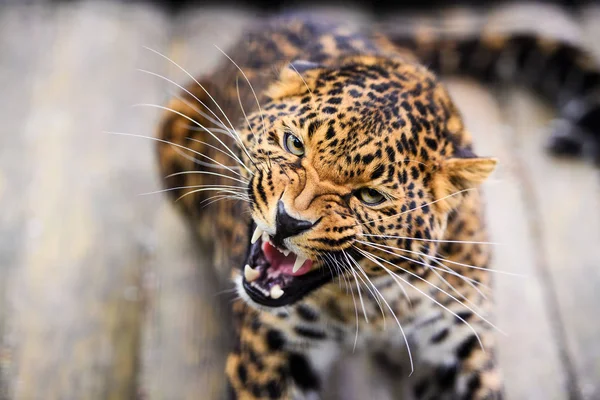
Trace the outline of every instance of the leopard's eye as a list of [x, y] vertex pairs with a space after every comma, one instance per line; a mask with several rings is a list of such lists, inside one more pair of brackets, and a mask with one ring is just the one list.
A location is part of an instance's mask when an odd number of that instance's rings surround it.
[[374, 189], [368, 188], [363, 188], [356, 191], [356, 196], [364, 203], [368, 205], [376, 205], [381, 203], [386, 199], [381, 193]]
[[283, 141], [285, 149], [286, 150], [291, 153], [298, 156], [302, 156], [305, 152], [304, 145], [300, 139], [294, 135], [288, 132], [287, 131], [284, 135]]

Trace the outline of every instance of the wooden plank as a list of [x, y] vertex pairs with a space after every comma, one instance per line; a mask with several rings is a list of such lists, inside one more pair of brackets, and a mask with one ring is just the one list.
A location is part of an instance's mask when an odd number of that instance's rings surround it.
[[150, 131], [154, 124], [151, 114], [135, 114], [129, 107], [133, 102], [155, 102], [160, 85], [143, 84], [134, 67], [140, 67], [141, 44], [161, 45], [166, 26], [161, 14], [148, 7], [99, 2], [57, 5], [56, 40], [46, 48], [47, 59], [31, 59], [31, 63], [44, 62], [44, 72], [34, 79], [30, 113], [23, 133], [30, 141], [29, 152], [21, 155], [23, 164], [30, 164], [32, 171], [28, 191], [21, 199], [29, 219], [35, 222], [35, 234], [26, 237], [11, 297], [13, 303], [12, 324], [14, 364], [10, 367], [13, 397], [28, 399], [106, 399], [135, 397], [138, 348], [143, 302], [142, 280], [151, 247], [147, 217], [156, 206], [156, 199], [135, 196], [156, 184], [154, 180], [151, 143], [129, 141], [102, 133], [104, 129]]
[[[556, 160], [543, 152], [542, 148], [549, 135], [544, 129], [554, 114], [553, 110], [543, 106], [524, 93], [516, 91], [506, 98], [507, 112], [511, 114], [514, 139], [524, 170], [524, 178], [533, 199], [532, 209], [538, 228], [535, 234], [548, 283], [549, 301], [554, 301], [558, 310], [555, 320], [560, 326], [559, 332], [562, 336], [564, 357], [572, 395], [576, 398], [592, 399], [600, 397], [600, 346], [598, 340], [600, 336], [600, 324], [592, 316], [597, 315], [600, 295], [597, 289], [600, 282], [600, 271], [597, 266], [600, 259], [600, 249], [597, 245], [600, 241], [600, 184], [597, 170], [588, 163]], [[589, 36], [588, 40], [594, 47], [595, 53], [600, 56], [600, 48], [592, 35], [596, 28], [591, 13], [586, 13]], [[599, 15], [596, 8], [595, 17]]]
[[525, 93], [514, 93], [506, 103], [513, 122], [515, 141], [524, 166], [523, 176], [532, 200], [529, 217], [535, 220], [538, 227], [534, 234], [543, 268], [543, 273], [547, 274], [549, 301], [554, 301], [559, 311], [555, 320], [556, 327], [566, 341], [563, 349], [566, 367], [571, 369], [570, 378], [571, 391], [585, 394], [585, 398], [596, 398], [599, 394], [600, 367], [598, 363], [600, 352], [597, 340], [600, 334], [600, 325], [589, 316], [596, 315], [599, 298], [597, 289], [600, 278], [597, 266], [600, 256], [598, 245], [600, 238], [600, 203], [597, 171], [589, 165], [554, 160], [540, 150], [549, 135], [540, 128], [552, 117], [552, 112], [542, 106]]
[[[454, 79], [449, 82], [450, 90], [464, 116], [468, 128], [473, 134], [478, 154], [499, 157], [498, 169], [484, 186], [484, 192], [487, 205], [487, 217], [492, 241], [500, 243], [495, 249], [492, 269], [525, 275], [519, 277], [496, 274], [494, 283], [496, 310], [496, 324], [506, 332], [507, 336], [498, 333], [498, 358], [505, 378], [506, 397], [510, 399], [568, 399], [567, 385], [551, 322], [552, 314], [543, 289], [544, 280], [536, 266], [537, 260], [535, 244], [532, 239], [531, 217], [528, 205], [523, 199], [526, 194], [514, 148], [507, 138], [506, 130], [498, 104], [489, 90], [463, 80]], [[539, 147], [532, 151], [540, 153]]]
[[1, 5], [0, 10], [0, 84], [2, 91], [0, 98], [0, 175], [0, 208], [6, 211], [0, 214], [0, 399], [9, 398], [9, 381], [8, 377], [12, 358], [11, 344], [14, 338], [10, 333], [10, 324], [8, 320], [10, 304], [7, 295], [15, 271], [21, 259], [24, 239], [29, 235], [35, 235], [36, 227], [35, 221], [27, 218], [25, 206], [22, 200], [28, 187], [32, 171], [31, 164], [23, 161], [23, 154], [27, 154], [31, 139], [22, 134], [30, 109], [30, 101], [33, 88], [33, 78], [44, 72], [46, 50], [54, 41], [54, 15], [49, 7], [33, 6]]

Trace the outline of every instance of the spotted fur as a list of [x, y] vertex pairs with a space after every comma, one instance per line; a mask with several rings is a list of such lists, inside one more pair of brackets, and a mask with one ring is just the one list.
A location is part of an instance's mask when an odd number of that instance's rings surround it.
[[[188, 85], [179, 97], [172, 100], [160, 126], [159, 162], [166, 186], [212, 253], [213, 264], [224, 282], [233, 277], [241, 299], [234, 303], [237, 343], [228, 358], [226, 370], [235, 399], [315, 399], [327, 380], [329, 366], [343, 353], [357, 348], [385, 356], [389, 370], [418, 399], [500, 399], [503, 385], [495, 363], [494, 337], [496, 333], [491, 314], [490, 248], [483, 220], [482, 202], [478, 187], [494, 169], [495, 160], [474, 155], [471, 139], [450, 96], [432, 70], [440, 69], [439, 49], [453, 48], [459, 56], [452, 70], [492, 79], [497, 58], [507, 48], [517, 49], [517, 68], [525, 53], [548, 48], [537, 39], [501, 38], [449, 43], [437, 39], [436, 46], [418, 46], [394, 35], [364, 34], [330, 22], [290, 16], [260, 22], [228, 55], [216, 71]], [[285, 248], [315, 261], [314, 269], [332, 277], [283, 306], [267, 306], [254, 301], [244, 285], [243, 267], [249, 256], [249, 239], [257, 225]], [[582, 79], [595, 81], [597, 74], [572, 51], [556, 43], [549, 58], [562, 60], [556, 70], [551, 63], [544, 71], [559, 74], [558, 87], [574, 67], [586, 72]], [[278, 209], [280, 202], [291, 219], [312, 222], [311, 228], [294, 235], [278, 239]], [[365, 205], [356, 194], [364, 187], [374, 188], [386, 197], [379, 205]], [[202, 185], [231, 185], [223, 195], [232, 195], [205, 208], [214, 192], [196, 190]], [[300, 139], [306, 152], [300, 156], [287, 152], [283, 140], [289, 132]], [[586, 118], [575, 119], [564, 113], [571, 126], [598, 133]], [[572, 88], [572, 101], [579, 101], [589, 90]], [[232, 161], [223, 145], [229, 146], [244, 165]], [[472, 66], [469, 54], [489, 61]], [[223, 173], [226, 177], [204, 173]]]

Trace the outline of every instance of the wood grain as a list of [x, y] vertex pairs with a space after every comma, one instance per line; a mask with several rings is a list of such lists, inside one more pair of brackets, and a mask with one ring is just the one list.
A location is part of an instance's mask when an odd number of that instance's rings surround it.
[[[505, 380], [507, 399], [568, 399], [567, 383], [556, 346], [557, 342], [552, 331], [551, 315], [543, 288], [546, 281], [539, 276], [535, 246], [531, 238], [534, 229], [531, 224], [522, 175], [513, 144], [509, 139], [504, 116], [489, 89], [465, 80], [454, 79], [449, 84], [450, 91], [465, 117], [465, 123], [474, 136], [476, 152], [483, 157], [492, 155], [500, 160], [498, 168], [483, 188], [487, 207], [487, 218], [491, 234], [490, 240], [495, 242], [492, 269], [499, 271], [494, 274], [494, 296], [496, 307], [496, 325], [507, 334], [498, 333], [498, 356]], [[529, 150], [539, 154], [544, 150], [540, 146]]]
[[149, 9], [117, 4], [84, 2], [56, 7], [53, 19], [55, 38], [44, 50], [40, 63], [45, 69], [34, 81], [30, 99], [31, 113], [27, 116], [22, 135], [30, 140], [25, 162], [31, 169], [31, 176], [21, 201], [34, 232], [23, 241], [19, 267], [11, 284], [13, 352], [13, 363], [10, 369], [11, 391], [16, 399], [79, 399], [132, 398], [135, 393], [141, 320], [141, 282], [147, 257], [147, 238], [150, 228], [144, 218], [154, 210], [153, 200], [143, 200], [135, 195], [153, 185], [150, 143], [128, 142], [101, 132], [106, 129], [133, 129], [151, 132], [154, 121], [146, 116], [135, 118], [129, 106], [138, 95], [156, 101], [157, 86], [142, 85], [135, 70], [144, 40], [162, 35], [163, 15]]

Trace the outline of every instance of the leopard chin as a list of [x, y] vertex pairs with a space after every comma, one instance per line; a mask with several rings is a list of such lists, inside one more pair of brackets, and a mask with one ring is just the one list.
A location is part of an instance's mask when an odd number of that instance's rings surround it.
[[[249, 241], [246, 260], [242, 269], [242, 287], [251, 300], [262, 306], [271, 307], [280, 307], [293, 304], [317, 289], [333, 280], [342, 271], [329, 263], [307, 259], [286, 248], [284, 244], [276, 245], [272, 237], [266, 233], [256, 229], [256, 225], [252, 223], [250, 229], [254, 234]], [[342, 255], [332, 251], [327, 258], [334, 262]]]

